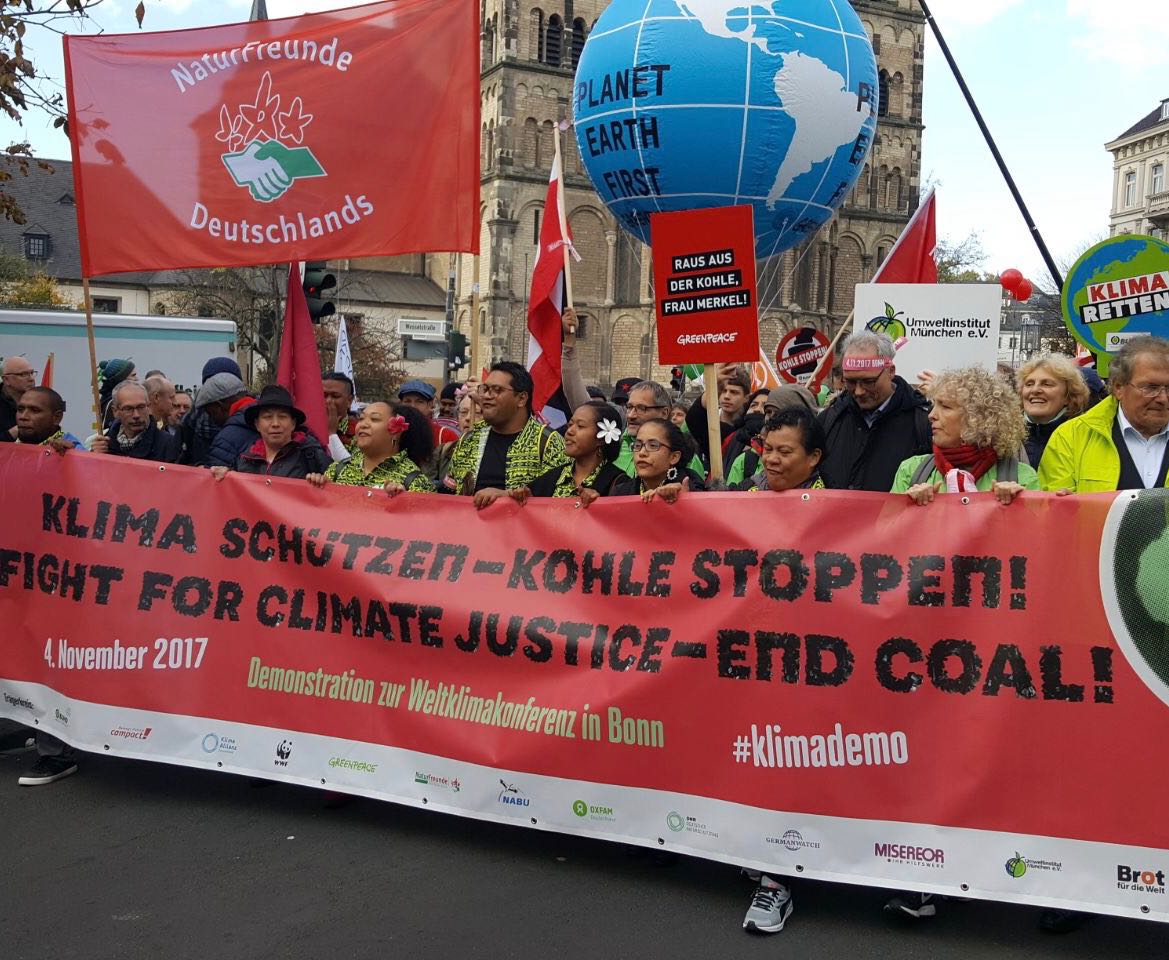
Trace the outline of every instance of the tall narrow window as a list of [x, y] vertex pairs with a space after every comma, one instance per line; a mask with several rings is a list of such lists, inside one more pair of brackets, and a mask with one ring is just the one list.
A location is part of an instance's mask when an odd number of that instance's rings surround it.
[[1136, 175], [1135, 171], [1130, 171], [1125, 174], [1124, 181], [1124, 207], [1133, 207], [1136, 203]]
[[544, 14], [539, 8], [532, 8], [530, 15], [529, 38], [529, 58], [542, 62], [544, 58]]
[[883, 117], [887, 116], [889, 111], [889, 99], [890, 95], [889, 74], [884, 70], [879, 71], [879, 95], [878, 116]]
[[561, 59], [563, 35], [563, 23], [559, 14], [553, 14], [548, 19], [547, 33], [545, 45], [545, 62], [551, 66], [561, 66]]
[[1151, 181], [1150, 194], [1159, 194], [1165, 191], [1165, 166], [1161, 163], [1153, 165], [1151, 172]]
[[587, 26], [585, 22], [582, 18], [577, 18], [573, 20], [572, 33], [572, 40], [571, 63], [574, 67], [578, 64], [587, 35]]

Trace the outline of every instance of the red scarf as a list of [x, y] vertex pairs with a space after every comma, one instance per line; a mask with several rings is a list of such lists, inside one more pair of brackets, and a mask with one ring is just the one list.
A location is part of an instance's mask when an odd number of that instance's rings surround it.
[[[977, 447], [969, 444], [943, 450], [935, 444], [933, 450], [935, 466], [944, 479], [952, 469], [969, 472], [976, 481], [997, 463], [998, 457], [993, 449]], [[959, 490], [964, 491], [967, 487], [960, 471], [958, 477]]]

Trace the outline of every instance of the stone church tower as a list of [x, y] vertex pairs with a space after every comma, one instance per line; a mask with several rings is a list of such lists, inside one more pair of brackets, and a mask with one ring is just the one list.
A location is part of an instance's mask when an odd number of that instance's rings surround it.
[[[553, 154], [553, 124], [570, 116], [574, 69], [587, 36], [606, 4], [603, 0], [482, 0], [481, 141], [481, 252], [479, 267], [482, 362], [525, 358], [527, 294]], [[872, 40], [880, 68], [881, 102], [876, 141], [857, 186], [833, 220], [802, 246], [758, 264], [762, 341], [771, 356], [782, 333], [799, 326], [814, 326], [832, 335], [852, 309], [855, 284], [870, 279], [917, 205], [921, 162], [924, 21], [914, 0], [852, 0]], [[563, 137], [567, 214], [582, 262], [573, 266], [574, 296], [582, 324], [578, 350], [587, 381], [607, 385], [626, 375], [668, 380], [668, 372], [657, 365], [656, 325], [648, 286], [651, 266], [649, 250], [618, 227], [589, 183], [570, 129]], [[450, 267], [456, 276], [456, 327], [470, 333], [473, 257], [428, 257], [430, 277], [445, 289]]]

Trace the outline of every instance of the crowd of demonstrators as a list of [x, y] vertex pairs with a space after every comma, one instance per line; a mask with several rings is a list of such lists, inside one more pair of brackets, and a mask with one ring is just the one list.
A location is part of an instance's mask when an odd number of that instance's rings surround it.
[[[208, 361], [193, 406], [177, 417], [183, 398], [158, 370], [137, 384], [130, 361], [107, 361], [102, 385], [108, 428], [92, 442], [94, 452], [210, 467], [218, 480], [229, 472], [304, 479], [315, 487], [352, 486], [383, 489], [388, 495], [441, 493], [467, 496], [480, 511], [506, 496], [522, 504], [533, 498], [573, 499], [584, 508], [600, 497], [636, 497], [678, 505], [711, 485], [699, 450], [708, 438], [704, 396], [685, 405], [662, 384], [637, 378], [619, 379], [610, 397], [583, 382], [575, 352], [575, 315], [566, 310], [562, 389], [573, 410], [562, 436], [532, 414], [532, 377], [521, 364], [494, 363], [484, 381], [436, 388], [420, 379], [401, 384], [396, 401], [377, 397], [357, 413], [352, 382], [337, 371], [323, 375], [324, 403], [344, 456], [332, 456], [304, 427], [306, 417], [283, 387], [267, 387], [254, 398], [230, 357]], [[944, 492], [993, 494], [1005, 508], [1037, 489], [1063, 494], [1165, 487], [1169, 470], [1169, 341], [1147, 336], [1132, 338], [1112, 360], [1109, 386], [1065, 356], [1045, 355], [1028, 362], [1010, 378], [973, 368], [923, 373], [916, 388], [896, 374], [896, 346], [887, 335], [865, 331], [845, 339], [825, 397], [796, 384], [752, 392], [745, 368], [721, 364], [716, 371], [720, 426], [729, 489], [763, 495], [824, 488], [884, 492], [924, 507]], [[0, 440], [47, 445], [63, 453], [83, 446], [60, 428], [65, 404], [55, 391], [34, 386], [36, 373], [22, 357], [4, 359], [0, 411]], [[779, 932], [792, 912], [791, 891], [776, 876], [762, 874], [742, 924], [757, 932]], [[76, 770], [76, 759], [61, 741], [36, 733], [37, 762], [22, 784], [50, 783]], [[887, 911], [917, 920], [936, 915], [938, 897], [908, 891], [890, 898]], [[1084, 919], [1071, 911], [1044, 911], [1040, 926], [1051, 932], [1069, 932]]]

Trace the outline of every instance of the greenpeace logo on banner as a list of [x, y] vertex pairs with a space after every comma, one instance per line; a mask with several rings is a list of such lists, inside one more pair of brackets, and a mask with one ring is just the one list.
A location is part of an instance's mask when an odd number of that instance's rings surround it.
[[736, 343], [738, 336], [738, 331], [721, 333], [715, 332], [692, 334], [680, 334], [675, 341], [680, 345], [699, 345]]
[[780, 845], [790, 852], [796, 852], [801, 849], [820, 849], [821, 842], [807, 839], [797, 830], [786, 830], [781, 837], [768, 836], [764, 838], [767, 843]]
[[931, 848], [900, 844], [882, 843], [874, 843], [874, 857], [892, 863], [936, 869], [944, 869], [945, 851], [939, 848]]
[[3, 698], [5, 703], [14, 706], [23, 708], [32, 711], [34, 707], [33, 703], [27, 699], [13, 696], [4, 692]]
[[682, 815], [675, 811], [671, 811], [666, 818], [668, 828], [674, 832], [685, 832], [718, 839], [718, 833], [709, 828], [708, 825], [689, 815]]
[[289, 760], [292, 750], [292, 741], [288, 739], [282, 739], [276, 747], [276, 757], [274, 761], [274, 766], [286, 769], [289, 765]]
[[123, 726], [119, 726], [112, 729], [110, 732], [111, 737], [127, 739], [144, 740], [148, 739], [152, 731], [152, 727], [134, 728]]
[[456, 778], [449, 778], [421, 772], [416, 772], [414, 776], [414, 782], [416, 783], [450, 791], [456, 793], [460, 792], [461, 788], [461, 782]]
[[607, 806], [590, 804], [578, 799], [572, 803], [572, 813], [579, 818], [586, 818], [595, 822], [614, 822], [616, 818], [616, 813], [614, 808]]
[[502, 788], [497, 798], [497, 802], [503, 805], [515, 807], [526, 807], [530, 806], [530, 800], [516, 785], [508, 783], [501, 779], [499, 781]]
[[742, 735], [735, 738], [732, 748], [733, 759], [739, 763], [751, 762], [755, 767], [788, 769], [863, 766], [903, 765], [909, 762], [908, 736], [902, 731], [887, 732], [883, 731], [844, 734], [842, 724], [838, 723], [830, 734], [798, 735], [784, 734], [781, 724], [764, 724], [761, 733], [757, 724], [751, 724], [750, 736]]
[[[239, 104], [234, 114], [225, 103], [219, 107], [219, 129], [213, 136], [225, 151], [219, 156], [236, 186], [247, 189], [253, 201], [267, 204], [282, 198], [300, 179], [323, 178], [328, 175], [306, 141], [306, 131], [314, 119], [299, 94], [287, 99], [287, 93], [274, 92], [271, 71], [264, 72], [252, 103]], [[245, 218], [234, 220], [213, 216], [207, 206], [196, 199], [189, 226], [226, 241], [250, 244], [297, 242], [342, 230], [345, 225], [355, 225], [375, 210], [363, 193], [354, 199], [348, 192], [339, 210], [329, 210], [320, 215], [298, 211], [293, 219], [281, 214], [274, 223], [254, 223]]]
[[1053, 872], [1062, 872], [1062, 863], [1057, 861], [1037, 860], [1023, 857], [1017, 851], [1014, 856], [1005, 862], [1005, 870], [1007, 875], [1015, 879], [1021, 878], [1030, 870]]
[[1122, 865], [1118, 865], [1116, 870], [1117, 884], [1118, 889], [1136, 893], [1141, 893], [1165, 895], [1166, 890], [1165, 871], [1161, 869], [1152, 870]]
[[233, 753], [237, 752], [238, 746], [235, 738], [220, 736], [214, 733], [208, 733], [203, 738], [201, 744], [202, 750], [206, 753]]
[[1082, 323], [1088, 324], [1169, 311], [1169, 271], [1087, 285], [1088, 303], [1079, 309]]
[[370, 774], [376, 773], [378, 764], [354, 759], [337, 757], [332, 757], [328, 762], [329, 767], [334, 768], [340, 768]]

